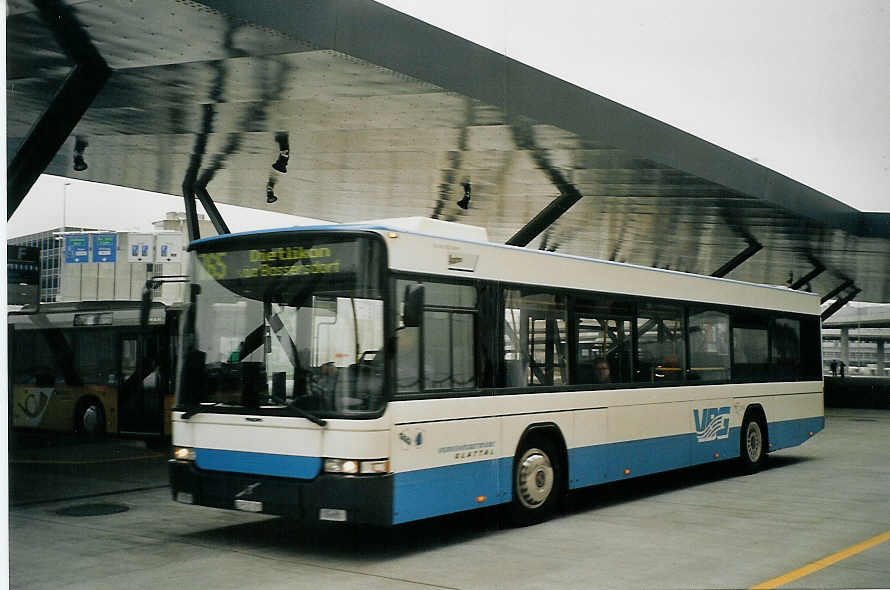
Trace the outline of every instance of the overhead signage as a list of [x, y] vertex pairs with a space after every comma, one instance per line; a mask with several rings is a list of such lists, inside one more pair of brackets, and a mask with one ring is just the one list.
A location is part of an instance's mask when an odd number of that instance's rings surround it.
[[131, 263], [154, 262], [154, 246], [155, 238], [154, 234], [138, 233], [130, 233], [128, 236], [127, 261]]
[[174, 234], [158, 234], [156, 238], [156, 244], [154, 261], [158, 263], [176, 263], [181, 261], [183, 246], [183, 236], [178, 233]]
[[65, 262], [70, 264], [89, 263], [89, 236], [85, 234], [69, 234], [65, 236]]
[[199, 258], [203, 266], [210, 276], [219, 280], [288, 277], [294, 277], [323, 274], [332, 274], [347, 271], [356, 272], [356, 243], [335, 244], [306, 246], [294, 245], [276, 248], [207, 253], [199, 254]]
[[92, 237], [92, 261], [101, 263], [110, 262], [116, 262], [117, 242], [117, 238], [116, 234], [111, 233], [109, 234], [94, 234]]

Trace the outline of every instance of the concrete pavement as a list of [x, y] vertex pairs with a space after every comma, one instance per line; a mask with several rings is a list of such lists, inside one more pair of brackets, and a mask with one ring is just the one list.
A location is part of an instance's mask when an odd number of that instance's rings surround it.
[[[774, 454], [769, 469], [753, 476], [737, 476], [728, 465], [693, 469], [596, 488], [571, 495], [565, 513], [550, 522], [522, 529], [503, 526], [497, 510], [468, 513], [384, 530], [307, 526], [276, 518], [172, 503], [162, 478], [150, 479], [151, 467], [140, 469], [124, 466], [129, 462], [163, 466], [163, 458], [114, 461], [118, 476], [107, 476], [96, 488], [102, 496], [14, 506], [10, 513], [10, 581], [13, 588], [155, 588], [160, 587], [267, 588], [746, 588], [777, 577], [890, 530], [890, 412], [874, 410], [827, 410], [827, 429], [801, 447]], [[883, 542], [784, 585], [788, 587], [890, 587], [890, 542]], [[58, 514], [58, 509], [97, 502], [126, 506], [128, 511], [96, 516], [75, 517]], [[147, 476], [128, 492], [102, 493], [125, 471]], [[109, 468], [86, 462], [66, 476]], [[44, 476], [24, 481], [30, 485]]]

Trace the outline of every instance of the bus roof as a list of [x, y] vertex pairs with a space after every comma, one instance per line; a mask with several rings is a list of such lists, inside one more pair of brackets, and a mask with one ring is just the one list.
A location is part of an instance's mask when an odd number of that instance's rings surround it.
[[433, 228], [434, 233], [412, 231], [411, 224], [402, 220], [380, 220], [362, 223], [310, 226], [259, 230], [206, 238], [192, 243], [190, 249], [196, 245], [252, 236], [310, 232], [373, 232], [383, 237], [387, 244], [390, 269], [412, 273], [426, 273], [463, 279], [482, 279], [510, 283], [623, 294], [691, 302], [712, 303], [817, 315], [820, 311], [820, 301], [817, 295], [780, 286], [764, 285], [662, 269], [530, 249], [466, 238], [474, 232], [463, 232], [462, 224], [440, 221], [426, 229]]
[[[117, 300], [100, 300], [94, 301], [60, 302], [42, 303], [34, 310], [9, 311], [7, 322], [20, 328], [75, 327], [140, 326], [141, 301]], [[156, 300], [152, 305], [149, 320], [150, 324], [163, 323], [167, 310], [176, 308]], [[35, 317], [45, 318], [39, 325], [32, 322]], [[83, 323], [77, 322], [74, 317], [79, 316]]]

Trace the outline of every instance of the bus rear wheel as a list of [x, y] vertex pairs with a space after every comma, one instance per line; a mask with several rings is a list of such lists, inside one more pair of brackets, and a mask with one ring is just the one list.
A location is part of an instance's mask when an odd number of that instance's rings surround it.
[[746, 473], [754, 473], [762, 469], [766, 462], [767, 454], [766, 448], [767, 444], [767, 431], [765, 423], [762, 417], [753, 412], [748, 412], [743, 420], [740, 436], [740, 457], [742, 470]]
[[527, 439], [521, 444], [514, 459], [513, 480], [513, 499], [509, 509], [512, 523], [522, 526], [538, 523], [550, 518], [555, 511], [561, 492], [561, 466], [558, 452], [555, 446], [548, 438], [536, 436]]
[[101, 402], [94, 398], [88, 398], [80, 402], [75, 413], [75, 431], [83, 436], [90, 438], [99, 438], [105, 434], [105, 413]]

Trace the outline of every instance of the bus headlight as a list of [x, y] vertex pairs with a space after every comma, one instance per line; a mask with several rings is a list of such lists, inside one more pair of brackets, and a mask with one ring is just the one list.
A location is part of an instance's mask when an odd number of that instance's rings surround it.
[[195, 461], [195, 452], [194, 448], [189, 447], [185, 447], [173, 446], [173, 458], [180, 461]]
[[327, 458], [324, 462], [324, 471], [328, 473], [356, 474], [358, 471], [358, 461], [352, 460]]
[[371, 460], [362, 460], [342, 459], [326, 458], [324, 461], [324, 472], [329, 473], [352, 474], [361, 474], [365, 475], [372, 474], [384, 474], [389, 472], [389, 459]]
[[389, 473], [390, 469], [390, 463], [388, 459], [383, 460], [361, 461], [359, 469], [361, 474], [382, 474]]

